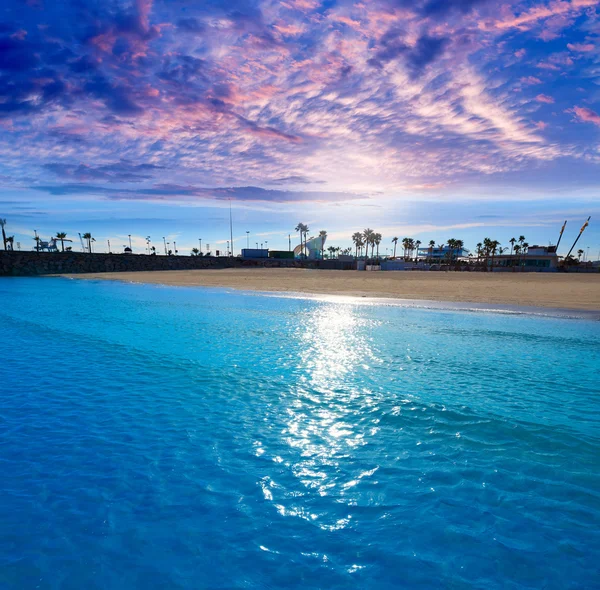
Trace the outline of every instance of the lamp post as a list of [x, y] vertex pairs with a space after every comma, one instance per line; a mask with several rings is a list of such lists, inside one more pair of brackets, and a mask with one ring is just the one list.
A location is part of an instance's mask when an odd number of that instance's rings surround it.
[[291, 234], [288, 234], [288, 248], [290, 252], [291, 250]]
[[36, 247], [36, 251], [40, 252], [39, 251], [39, 242], [38, 237], [37, 230], [34, 229], [35, 237]]
[[227, 256], [229, 256], [230, 252], [230, 243], [228, 239], [227, 241]]
[[249, 233], [251, 233], [247, 230], [246, 232], [247, 236], [247, 247], [249, 250]]
[[199, 251], [202, 252], [202, 240], [201, 238], [197, 239], [199, 240]]
[[167, 251], [167, 246], [166, 239], [167, 238], [163, 237], [164, 246], [165, 254], [166, 256], [168, 252]]
[[132, 249], [132, 245], [131, 236], [130, 234], [128, 235], [129, 241], [129, 248]]
[[108, 246], [108, 253], [111, 254], [110, 240], [107, 240]]
[[174, 249], [174, 254], [177, 254], [177, 250], [176, 243], [175, 241], [173, 242], [174, 246], [173, 251]]

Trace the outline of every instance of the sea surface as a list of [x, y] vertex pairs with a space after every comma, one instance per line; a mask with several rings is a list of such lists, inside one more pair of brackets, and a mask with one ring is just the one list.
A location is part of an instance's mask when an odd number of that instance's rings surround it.
[[47, 278], [0, 279], [0, 589], [93, 589], [332, 588], [553, 589], [598, 588], [600, 583], [600, 322], [496, 313], [417, 309], [349, 300], [290, 299], [216, 289], [181, 288]]

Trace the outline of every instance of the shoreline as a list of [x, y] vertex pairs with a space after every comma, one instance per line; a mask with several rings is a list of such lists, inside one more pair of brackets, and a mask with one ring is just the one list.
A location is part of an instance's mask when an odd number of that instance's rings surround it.
[[576, 312], [600, 313], [600, 274], [575, 275], [548, 273], [487, 273], [396, 271], [380, 272], [340, 271], [274, 268], [270, 269], [231, 269], [175, 271], [150, 271], [53, 275], [82, 280], [102, 280], [173, 286], [230, 288], [235, 290], [288, 297], [339, 297], [357, 298], [374, 302], [427, 307], [440, 306], [456, 306], [491, 311], [502, 308], [507, 312], [520, 312], [551, 311], [563, 315]]

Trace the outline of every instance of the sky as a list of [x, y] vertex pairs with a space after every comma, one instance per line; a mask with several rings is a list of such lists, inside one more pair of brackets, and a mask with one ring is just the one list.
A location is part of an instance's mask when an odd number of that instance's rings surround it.
[[560, 250], [565, 254], [588, 215], [593, 217], [578, 245], [595, 260], [600, 252], [600, 0], [503, 1], [499, 0], [380, 0], [353, 2], [330, 0], [217, 0], [209, 2], [174, 0], [5, 0], [0, 8], [0, 217], [7, 220], [6, 230], [24, 250], [33, 248], [34, 229], [45, 239], [65, 230], [79, 250], [78, 232], [94, 234], [97, 250], [121, 251], [131, 235], [134, 250], [142, 253], [148, 235], [157, 249], [164, 241], [175, 242], [181, 254], [195, 247], [223, 249], [229, 237], [229, 208], [231, 204], [235, 252], [250, 243], [283, 250], [298, 243], [297, 222], [307, 223], [311, 235], [326, 229], [330, 246], [350, 247], [352, 233], [369, 227], [383, 234], [382, 253], [395, 236], [444, 243], [448, 238], [462, 239], [471, 249], [486, 236], [507, 245], [509, 238], [525, 235], [529, 244], [555, 243], [564, 220], [569, 220]]

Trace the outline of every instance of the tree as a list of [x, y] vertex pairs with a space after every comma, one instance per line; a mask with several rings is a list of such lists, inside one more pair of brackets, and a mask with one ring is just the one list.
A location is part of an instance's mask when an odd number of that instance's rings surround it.
[[377, 247], [377, 259], [379, 259], [379, 246], [382, 240], [382, 235], [379, 233], [375, 233], [373, 237], [373, 242]]
[[366, 228], [363, 232], [364, 241], [366, 245], [366, 259], [368, 259], [369, 254], [368, 256], [369, 245], [373, 245], [373, 240], [374, 232], [371, 228]]
[[198, 256], [199, 252], [199, 249], [197, 248], [192, 248], [191, 253], [192, 251], [192, 256]]
[[421, 241], [419, 240], [418, 239], [415, 243], [415, 247], [416, 251], [415, 261], [419, 261], [418, 260], [419, 253], [418, 253], [420, 245], [421, 245]]
[[578, 258], [580, 262], [581, 260], [581, 258], [584, 253], [585, 252], [581, 249], [580, 248], [577, 252]]
[[363, 239], [363, 235], [359, 232], [355, 232], [352, 236], [352, 240], [355, 246], [355, 258], [358, 259], [358, 253], [359, 247], [362, 251], [362, 247], [364, 244]]
[[305, 241], [303, 246], [303, 242], [303, 238], [304, 240], [308, 231], [308, 226], [300, 221], [295, 228], [295, 231], [299, 232], [301, 243], [301, 252], [305, 258], [306, 254], [305, 249]]
[[61, 243], [61, 248], [63, 253], [65, 250], [64, 243], [65, 241], [72, 242], [72, 240], [67, 239], [67, 233], [65, 232], [58, 232], [56, 235], [56, 239], [60, 241]]
[[393, 239], [392, 237], [392, 242], [394, 245], [394, 249], [393, 256], [394, 260], [396, 256], [396, 251], [397, 243], [399, 238], [398, 237], [394, 237]]
[[513, 236], [509, 241], [509, 242], [511, 245], [511, 253], [510, 251], [511, 259], [511, 266], [515, 265], [512, 263], [514, 262], [512, 259], [515, 244], [517, 241]]
[[83, 240], [87, 240], [88, 246], [88, 252], [90, 253], [94, 252], [92, 250], [92, 242], [93, 242], [97, 241], [93, 238], [91, 233], [88, 232], [83, 234]]
[[406, 261], [410, 245], [410, 239], [406, 237], [402, 239], [403, 251], [403, 256]]
[[327, 236], [327, 231], [323, 230], [322, 229], [319, 233], [319, 237], [321, 238], [321, 257], [323, 260], [324, 250], [324, 245], [325, 239]]
[[483, 244], [480, 242], [479, 241], [476, 245], [476, 250], [478, 259], [478, 263], [482, 255], [483, 251]]
[[434, 260], [433, 259], [433, 250], [435, 246], [435, 242], [434, 240], [430, 240], [428, 246], [429, 244], [429, 253], [430, 261]]
[[5, 231], [6, 219], [0, 219], [0, 225], [2, 232], [2, 236], [4, 248], [5, 252], [8, 248], [7, 247], [7, 239]]
[[464, 242], [461, 240], [457, 239], [455, 240], [454, 241], [454, 247], [456, 251], [456, 268], [458, 268], [458, 253], [462, 251], [464, 247]]
[[329, 253], [329, 258], [332, 259], [334, 258], [334, 254], [336, 250], [337, 249], [333, 246], [329, 246], [327, 249]]

